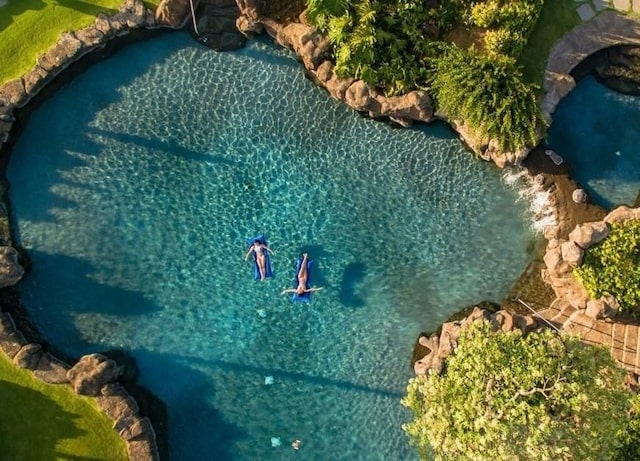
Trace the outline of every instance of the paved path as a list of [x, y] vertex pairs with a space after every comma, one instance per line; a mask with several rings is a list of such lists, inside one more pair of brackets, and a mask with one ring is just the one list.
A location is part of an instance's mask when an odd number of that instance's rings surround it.
[[585, 22], [591, 20], [599, 13], [608, 9], [613, 9], [624, 12], [628, 11], [632, 11], [636, 13], [640, 13], [640, 0], [575, 0], [577, 13], [582, 21]]
[[597, 320], [586, 315], [566, 302], [558, 299], [549, 308], [537, 312], [560, 330], [567, 333], [579, 335], [587, 344], [602, 345], [607, 348], [618, 363], [627, 370], [636, 374], [640, 374], [640, 323], [632, 321], [622, 323], [605, 320]]

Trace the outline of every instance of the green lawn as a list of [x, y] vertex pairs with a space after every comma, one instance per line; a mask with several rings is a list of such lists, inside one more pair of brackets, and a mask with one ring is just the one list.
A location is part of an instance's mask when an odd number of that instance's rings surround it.
[[577, 3], [573, 0], [545, 0], [543, 10], [536, 26], [520, 58], [519, 62], [523, 65], [525, 78], [531, 82], [542, 83], [548, 57], [552, 46], [566, 33], [581, 23], [580, 19], [576, 11]]
[[0, 459], [10, 461], [124, 461], [128, 459], [125, 444], [112, 428], [113, 422], [100, 412], [92, 399], [76, 395], [69, 385], [50, 385], [37, 380], [30, 372], [13, 366], [6, 354], [0, 351]]
[[[102, 12], [112, 16], [117, 10], [124, 0], [9, 0], [7, 4], [0, 7], [0, 83], [19, 77], [31, 69], [35, 64], [37, 56], [45, 51], [56, 42], [62, 32], [80, 29], [92, 23], [96, 15]], [[153, 0], [144, 3], [149, 7], [155, 9], [160, 0]]]

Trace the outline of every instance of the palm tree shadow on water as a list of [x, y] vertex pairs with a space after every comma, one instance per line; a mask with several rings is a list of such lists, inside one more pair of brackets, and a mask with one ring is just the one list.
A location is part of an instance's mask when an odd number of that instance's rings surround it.
[[[130, 392], [149, 416], [156, 431], [162, 460], [190, 461], [211, 460], [224, 461], [233, 459], [230, 449], [247, 435], [239, 427], [225, 420], [218, 410], [204, 402], [211, 402], [215, 395], [216, 384], [210, 377], [185, 363], [193, 363], [192, 359], [178, 355], [153, 352], [147, 349], [138, 349], [133, 351], [114, 350], [103, 353], [126, 365], [122, 380]], [[144, 383], [138, 383], [138, 372], [143, 374]], [[147, 388], [163, 388], [152, 393]], [[206, 427], [206, 437], [202, 436]]]
[[344, 269], [340, 286], [339, 299], [342, 305], [352, 308], [364, 307], [365, 303], [364, 299], [360, 296], [358, 287], [362, 282], [366, 273], [366, 265], [360, 262], [354, 262], [348, 264]]

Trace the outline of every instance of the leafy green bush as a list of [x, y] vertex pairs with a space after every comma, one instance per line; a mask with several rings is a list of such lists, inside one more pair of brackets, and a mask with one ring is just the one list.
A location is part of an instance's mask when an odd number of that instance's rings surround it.
[[616, 443], [615, 433], [628, 421], [629, 393], [624, 386], [624, 372], [616, 366], [608, 351], [603, 348], [587, 346], [577, 337], [559, 335], [549, 330], [524, 336], [519, 332], [492, 332], [489, 322], [477, 322], [462, 333], [453, 354], [446, 359], [443, 374], [431, 374], [411, 379], [402, 403], [413, 411], [414, 419], [403, 427], [423, 459], [467, 461], [547, 460], [569, 460], [592, 461], [605, 459]]
[[619, 444], [614, 450], [608, 461], [636, 461], [640, 459], [640, 395], [636, 395], [632, 401], [632, 406], [631, 417], [628, 422], [617, 434], [617, 439]]
[[[535, 99], [537, 87], [524, 82], [516, 62], [541, 11], [543, 0], [442, 0], [438, 2], [425, 2], [421, 0], [308, 0], [306, 17], [327, 36], [332, 46], [336, 74], [361, 79], [371, 86], [380, 88], [389, 96], [403, 94], [415, 89], [434, 89], [438, 108], [452, 118], [460, 117], [481, 134], [497, 139], [503, 149], [518, 149], [536, 140], [535, 126], [542, 122]], [[473, 31], [461, 29], [464, 24], [471, 28], [481, 28], [484, 41], [476, 48], [463, 49], [446, 41], [447, 34], [457, 27], [453, 35], [474, 37]], [[462, 82], [464, 90], [482, 88], [473, 94], [479, 97], [473, 105], [480, 106], [488, 102], [487, 107], [457, 109], [460, 102], [470, 102], [469, 98], [455, 96], [455, 87]], [[442, 61], [450, 58], [459, 58], [455, 62], [465, 64], [458, 72]], [[458, 50], [456, 55], [445, 51], [452, 48]], [[437, 75], [443, 71], [451, 71], [444, 77]], [[445, 82], [450, 77], [454, 77], [453, 81]], [[453, 99], [455, 104], [446, 104]]]
[[615, 297], [620, 305], [620, 310], [629, 312], [635, 315], [640, 315], [640, 219], [610, 224], [610, 233], [604, 240], [586, 250], [582, 264], [573, 271], [574, 275], [585, 287], [592, 298], [598, 298], [608, 293]]
[[439, 109], [452, 119], [463, 120], [471, 125], [479, 136], [497, 139], [502, 149], [517, 149], [534, 142], [536, 138], [536, 128], [544, 123], [538, 108], [535, 86], [524, 82], [521, 73], [512, 59], [501, 56], [489, 58], [470, 51], [464, 51], [451, 46], [448, 51], [437, 59], [431, 87]]

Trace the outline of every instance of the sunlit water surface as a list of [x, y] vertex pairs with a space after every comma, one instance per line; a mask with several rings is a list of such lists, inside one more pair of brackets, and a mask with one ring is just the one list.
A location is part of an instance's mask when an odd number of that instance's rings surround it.
[[[259, 39], [241, 51], [219, 54], [199, 46], [181, 32], [130, 46], [76, 78], [35, 111], [15, 147], [8, 170], [11, 199], [19, 242], [29, 250], [34, 265], [18, 287], [30, 314], [47, 339], [71, 356], [119, 348], [134, 356], [140, 369], [139, 382], [155, 393], [168, 407], [170, 452], [172, 460], [411, 460], [417, 458], [400, 427], [410, 416], [399, 403], [409, 376], [412, 347], [419, 331], [432, 330], [458, 309], [482, 300], [500, 301], [526, 265], [532, 236], [524, 202], [501, 181], [501, 173], [490, 164], [476, 160], [444, 125], [418, 129], [398, 129], [360, 116], [307, 81], [293, 55]], [[296, 256], [307, 250], [315, 260], [311, 284], [322, 287], [309, 304], [293, 303], [279, 292], [292, 284]], [[262, 283], [253, 280], [251, 262], [243, 262], [247, 237], [265, 231], [273, 251], [274, 278]], [[290, 447], [296, 438], [303, 442], [299, 452]]]

